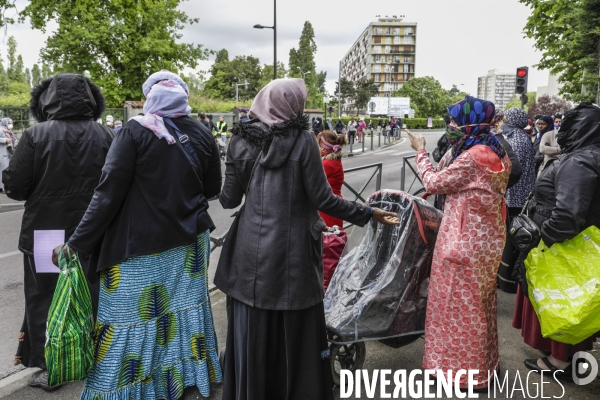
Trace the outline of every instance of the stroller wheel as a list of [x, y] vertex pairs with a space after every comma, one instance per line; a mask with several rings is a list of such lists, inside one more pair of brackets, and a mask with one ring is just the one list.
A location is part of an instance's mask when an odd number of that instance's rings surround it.
[[333, 378], [333, 380], [336, 386], [340, 386], [340, 371], [343, 369], [350, 370], [353, 374], [355, 370], [362, 368], [366, 355], [366, 347], [363, 341], [346, 345], [331, 344], [330, 349], [330, 361]]

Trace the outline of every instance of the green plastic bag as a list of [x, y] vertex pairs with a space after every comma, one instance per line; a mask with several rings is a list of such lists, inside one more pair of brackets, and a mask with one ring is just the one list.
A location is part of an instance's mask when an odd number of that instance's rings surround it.
[[85, 379], [94, 362], [93, 323], [93, 313], [89, 288], [76, 253], [65, 256], [61, 250], [59, 257], [59, 267], [60, 271], [57, 285], [49, 311], [47, 323], [45, 350], [45, 355], [48, 373], [48, 382], [51, 387], [65, 382], [81, 380]]
[[562, 343], [573, 344], [580, 343], [600, 330], [600, 229], [592, 225], [572, 239], [556, 244], [549, 248], [541, 241], [539, 246], [530, 252], [525, 262], [527, 279], [529, 286], [529, 297], [539, 319], [543, 336]]

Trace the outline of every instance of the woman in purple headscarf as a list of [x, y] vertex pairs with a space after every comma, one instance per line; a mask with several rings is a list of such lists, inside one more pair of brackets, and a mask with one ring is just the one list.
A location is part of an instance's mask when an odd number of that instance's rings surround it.
[[[417, 151], [416, 160], [420, 176], [428, 193], [446, 195], [443, 220], [438, 235], [432, 266], [428, 297], [423, 368], [456, 372], [460, 370], [478, 370], [476, 388], [483, 389], [488, 386], [488, 373], [492, 374], [499, 367], [496, 313], [496, 276], [506, 236], [506, 208], [504, 196], [511, 168], [510, 161], [502, 145], [490, 130], [490, 124], [493, 120], [495, 108], [493, 103], [468, 96], [465, 99], [447, 108], [451, 118], [449, 129], [453, 134], [454, 144], [443, 159], [445, 167], [439, 171], [433, 168], [425, 149], [425, 138], [409, 133], [411, 145]], [[467, 388], [467, 376], [460, 378], [460, 388]]]
[[244, 203], [230, 229], [220, 257], [214, 283], [232, 299], [228, 314], [228, 329], [224, 365], [224, 382], [223, 399], [231, 400], [298, 399], [324, 400], [333, 398], [333, 384], [326, 333], [323, 299], [322, 233], [326, 226], [318, 211], [363, 226], [372, 218], [387, 224], [399, 224], [394, 214], [343, 199], [333, 194], [324, 171], [317, 142], [308, 129], [308, 118], [303, 113], [308, 91], [302, 79], [279, 79], [271, 82], [258, 93], [250, 110], [251, 121], [235, 126], [228, 149], [225, 182], [219, 199], [224, 208], [235, 208]]
[[210, 256], [210, 232], [214, 225], [207, 211], [209, 198], [218, 194], [222, 186], [219, 153], [210, 131], [198, 121], [188, 116], [188, 87], [179, 76], [167, 71], [161, 71], [150, 76], [142, 87], [145, 95], [144, 114], [127, 122], [113, 141], [107, 156], [99, 184], [79, 225], [69, 240], [67, 250], [91, 255], [101, 282], [99, 306], [95, 336], [95, 364], [89, 373], [81, 400], [179, 399], [185, 387], [196, 386], [204, 397], [210, 396], [210, 382], [221, 382], [221, 372], [208, 290], [208, 264]]

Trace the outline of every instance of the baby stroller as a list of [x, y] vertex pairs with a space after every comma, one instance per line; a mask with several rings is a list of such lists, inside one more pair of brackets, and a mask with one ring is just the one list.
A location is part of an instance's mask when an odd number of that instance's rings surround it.
[[353, 370], [361, 368], [366, 356], [365, 341], [376, 340], [393, 348], [398, 348], [414, 342], [423, 334], [426, 314], [427, 291], [434, 248], [442, 217], [442, 213], [422, 199], [401, 191], [383, 190], [372, 194], [367, 201], [367, 205], [398, 213], [400, 222], [399, 226], [384, 226], [373, 220], [364, 228], [354, 228], [325, 295], [324, 304], [330, 351], [331, 366], [335, 383], [339, 385], [340, 369]]

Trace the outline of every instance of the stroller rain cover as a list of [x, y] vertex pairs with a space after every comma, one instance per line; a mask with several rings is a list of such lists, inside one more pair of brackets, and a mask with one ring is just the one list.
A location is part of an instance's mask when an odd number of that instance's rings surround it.
[[[428, 283], [436, 239], [443, 214], [424, 200], [404, 192], [392, 190], [382, 190], [371, 195], [367, 201], [367, 205], [398, 213], [400, 224], [396, 226], [383, 225], [374, 220], [362, 228], [354, 227], [325, 296], [324, 302], [327, 330], [345, 340], [376, 339], [395, 337], [424, 332]], [[353, 247], [352, 242], [359, 244]]]

